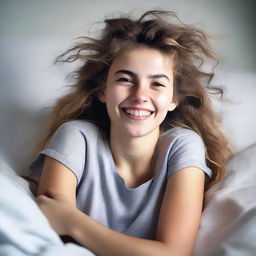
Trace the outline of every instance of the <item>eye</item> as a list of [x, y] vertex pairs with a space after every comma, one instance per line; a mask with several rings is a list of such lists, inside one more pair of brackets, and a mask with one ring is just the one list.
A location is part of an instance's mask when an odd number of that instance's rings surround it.
[[152, 82], [153, 86], [160, 87], [167, 87], [163, 84], [158, 82], [153, 82], [153, 84]]
[[123, 77], [121, 78], [120, 78], [116, 81], [127, 83], [133, 83], [133, 80], [132, 80], [128, 78]]

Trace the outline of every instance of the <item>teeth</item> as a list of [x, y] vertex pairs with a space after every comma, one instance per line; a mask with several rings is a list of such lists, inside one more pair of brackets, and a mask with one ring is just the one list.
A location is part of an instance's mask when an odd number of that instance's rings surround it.
[[136, 116], [143, 117], [152, 115], [151, 114], [151, 112], [149, 111], [141, 110], [125, 109], [125, 111], [126, 113], [131, 115]]

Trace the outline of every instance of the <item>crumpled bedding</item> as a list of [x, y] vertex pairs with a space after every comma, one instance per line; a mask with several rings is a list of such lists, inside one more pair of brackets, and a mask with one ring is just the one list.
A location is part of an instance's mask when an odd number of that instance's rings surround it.
[[[237, 154], [229, 163], [227, 176], [219, 183], [213, 186], [205, 195], [205, 205], [202, 216], [201, 224], [193, 254], [193, 256], [252, 256], [256, 255], [256, 245], [255, 241], [256, 233], [256, 164], [255, 160], [256, 152], [256, 143], [254, 145]], [[0, 172], [0, 185], [1, 189], [0, 198], [0, 255], [8, 256], [39, 255], [52, 256], [59, 255], [90, 256], [94, 254], [85, 248], [75, 244], [71, 243], [64, 244], [52, 228], [34, 201], [27, 181], [20, 177], [13, 171], [3, 168]]]
[[29, 183], [12, 171], [0, 170], [0, 186], [1, 190], [0, 197], [0, 256], [25, 256], [29, 255], [52, 256], [60, 255], [89, 256], [94, 255], [92, 252], [82, 247], [72, 243], [64, 244], [54, 230], [50, 226], [47, 220], [33, 200], [33, 196], [29, 188]]
[[256, 157], [256, 143], [241, 152], [236, 154], [230, 161], [227, 167], [228, 171], [226, 177], [219, 183], [213, 186], [210, 190], [206, 192], [205, 199], [205, 207], [203, 211], [200, 228], [194, 250], [194, 256], [247, 256], [256, 256]]

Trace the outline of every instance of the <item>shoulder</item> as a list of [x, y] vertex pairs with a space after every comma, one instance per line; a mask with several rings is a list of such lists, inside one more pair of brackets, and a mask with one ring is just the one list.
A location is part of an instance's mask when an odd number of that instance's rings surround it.
[[88, 131], [94, 131], [99, 129], [97, 125], [89, 121], [85, 120], [74, 120], [63, 123], [58, 127], [60, 128], [73, 130]]
[[207, 167], [206, 160], [206, 148], [204, 144], [203, 140], [199, 134], [192, 130], [179, 127], [177, 127], [163, 133], [159, 140], [158, 147], [158, 151], [159, 155], [164, 155], [168, 166], [168, 175], [172, 174], [179, 170], [189, 167], [196, 167], [201, 169], [206, 172], [211, 177], [211, 170]]
[[99, 127], [95, 124], [91, 122], [84, 120], [74, 120], [63, 123], [59, 126], [56, 132], [57, 133], [62, 133], [66, 135], [67, 136], [71, 137], [76, 135], [77, 136], [81, 136], [87, 139], [93, 138], [96, 136], [98, 136], [103, 133], [102, 132]]
[[195, 131], [188, 129], [180, 127], [175, 127], [161, 134], [159, 141], [160, 146], [170, 147], [170, 144], [175, 148], [185, 147], [194, 145], [195, 146], [199, 146], [204, 148], [204, 143], [200, 135], [198, 135]]
[[98, 129], [96, 125], [87, 121], [79, 120], [75, 120], [61, 124], [50, 139], [47, 144], [43, 151], [41, 151], [39, 156], [30, 164], [30, 169], [35, 172], [39, 174], [41, 173], [43, 165], [45, 155], [53, 158], [73, 171], [77, 176], [79, 181], [82, 176], [84, 169], [88, 145], [94, 145], [93, 142], [97, 140], [93, 133], [97, 134]]
[[186, 136], [197, 136], [195, 137], [199, 136], [200, 137], [196, 132], [190, 129], [180, 127], [176, 127], [174, 128], [173, 128], [162, 133], [162, 136], [166, 137], [171, 136], [179, 137]]
[[53, 148], [62, 148], [62, 149], [66, 148], [75, 149], [73, 148], [83, 147], [89, 143], [92, 144], [95, 140], [95, 144], [98, 140], [102, 140], [103, 136], [102, 132], [100, 130], [96, 124], [83, 120], [75, 120], [67, 122], [66, 122], [60, 125], [51, 138], [48, 143], [48, 147]]

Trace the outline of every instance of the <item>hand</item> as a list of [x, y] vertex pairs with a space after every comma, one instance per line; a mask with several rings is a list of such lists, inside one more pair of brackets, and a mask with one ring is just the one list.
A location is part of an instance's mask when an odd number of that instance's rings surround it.
[[72, 204], [65, 196], [58, 194], [52, 190], [51, 189], [47, 191], [46, 195], [41, 195], [37, 197], [35, 199], [38, 205], [48, 220], [53, 229], [60, 235], [68, 235], [71, 225], [72, 220], [72, 216], [75, 215], [76, 210], [77, 210]]

